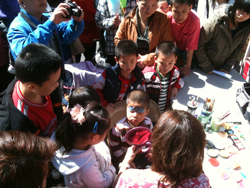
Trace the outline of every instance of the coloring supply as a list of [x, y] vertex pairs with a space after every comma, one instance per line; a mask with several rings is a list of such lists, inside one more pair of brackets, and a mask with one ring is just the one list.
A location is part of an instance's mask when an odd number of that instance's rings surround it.
[[240, 150], [245, 149], [245, 148], [239, 139], [235, 134], [229, 134], [229, 138], [233, 141], [233, 145], [235, 146]]
[[207, 153], [210, 157], [215, 158], [219, 155], [219, 150], [215, 149], [209, 149], [207, 152]]
[[230, 157], [230, 153], [228, 151], [224, 150], [220, 150], [219, 155], [223, 158], [229, 158]]
[[215, 132], [218, 132], [222, 124], [222, 121], [221, 123], [220, 118], [216, 117], [212, 117], [211, 126], [211, 130]]
[[212, 166], [217, 167], [218, 167], [220, 163], [219, 162], [216, 158], [211, 158], [208, 160]]

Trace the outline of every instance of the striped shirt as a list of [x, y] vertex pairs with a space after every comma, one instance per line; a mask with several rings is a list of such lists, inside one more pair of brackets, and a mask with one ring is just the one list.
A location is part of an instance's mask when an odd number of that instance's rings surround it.
[[[117, 158], [123, 155], [127, 152], [127, 150], [131, 145], [128, 144], [125, 139], [125, 136], [128, 131], [133, 128], [133, 125], [129, 122], [128, 121], [126, 117], [115, 124], [117, 125], [114, 126], [110, 135], [110, 148], [113, 155]], [[153, 128], [153, 126], [151, 121], [150, 118], [146, 117], [145, 116], [144, 121], [138, 126], [143, 126], [149, 128], [151, 131]]]
[[167, 109], [164, 108], [166, 108], [167, 98], [169, 85], [170, 79], [170, 73], [169, 73], [164, 77], [163, 77], [156, 67], [156, 70], [160, 78], [161, 86], [161, 91], [160, 93], [158, 105], [162, 113], [163, 112]]

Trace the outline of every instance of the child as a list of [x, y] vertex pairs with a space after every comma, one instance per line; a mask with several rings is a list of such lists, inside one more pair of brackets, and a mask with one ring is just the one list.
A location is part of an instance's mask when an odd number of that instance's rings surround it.
[[[110, 119], [108, 111], [106, 109], [96, 102], [92, 102], [83, 108], [79, 103], [72, 108], [68, 109], [68, 112], [63, 115], [62, 120], [59, 124], [55, 134], [52, 135], [52, 139], [56, 141], [58, 148], [52, 160], [53, 164], [59, 172], [63, 174], [66, 186], [73, 188], [76, 187], [99, 187], [106, 188], [110, 186], [115, 177], [115, 168], [110, 164], [100, 164], [104, 160], [99, 160], [99, 155], [96, 151], [94, 145], [100, 143], [105, 139], [106, 135], [110, 128]], [[105, 166], [110, 168], [104, 169]]]
[[145, 90], [144, 76], [141, 71], [136, 65], [138, 57], [138, 48], [135, 42], [128, 40], [122, 40], [117, 44], [115, 51], [116, 56], [115, 59], [117, 63], [115, 67], [108, 68], [103, 72], [101, 76], [97, 78], [92, 87], [98, 92], [101, 97], [102, 101], [102, 105], [107, 108], [107, 110], [111, 113], [114, 111], [113, 106], [115, 102], [119, 100], [123, 100], [126, 96], [131, 90], [138, 89]]
[[123, 159], [127, 151], [127, 148], [131, 146], [125, 141], [125, 136], [127, 132], [131, 129], [135, 127], [141, 126], [146, 127], [152, 130], [153, 127], [151, 121], [146, 115], [148, 114], [149, 110], [150, 99], [149, 96], [146, 92], [139, 90], [134, 90], [129, 93], [126, 100], [127, 107], [126, 110], [126, 117], [117, 122], [115, 126], [114, 126], [110, 135], [110, 145], [111, 151], [114, 157], [114, 164], [119, 164]]
[[177, 48], [175, 44], [171, 42], [167, 41], [168, 42], [161, 42], [156, 48], [155, 63], [153, 67], [148, 67], [144, 68], [143, 72], [146, 80], [146, 86], [147, 92], [152, 100], [153, 100], [159, 105], [161, 112], [163, 112], [170, 107], [170, 98], [177, 96], [178, 90], [184, 86], [184, 82], [180, 78], [180, 73], [175, 65], [177, 58]]
[[169, 8], [167, 0], [159, 0], [158, 3], [158, 9], [156, 10], [161, 11], [166, 14], [169, 12]]
[[0, 131], [0, 151], [1, 155], [0, 160], [0, 188], [5, 188], [9, 187], [22, 188], [32, 187], [37, 188], [46, 188], [46, 181], [49, 169], [49, 163], [56, 149], [54, 142], [53, 142], [47, 138], [39, 137], [31, 133], [27, 133], [18, 131]]
[[[12, 81], [6, 90], [2, 97], [1, 103], [0, 114], [3, 114], [3, 118], [1, 118], [0, 123], [1, 130], [17, 130], [31, 132], [37, 135], [50, 136], [54, 129], [57, 123], [57, 117], [60, 114], [56, 112], [62, 111], [60, 100], [61, 100], [60, 96], [55, 96], [53, 91], [59, 86], [58, 81], [60, 77], [62, 60], [58, 54], [53, 50], [45, 46], [46, 45], [32, 43], [24, 48], [18, 56], [15, 63], [16, 75], [16, 79]], [[49, 94], [53, 93], [53, 98]]]
[[[172, 30], [172, 34], [175, 40], [175, 42], [181, 55], [182, 55], [183, 59], [186, 59], [186, 65], [177, 65], [178, 68], [180, 68], [182, 74], [185, 76], [189, 75], [191, 71], [190, 69], [194, 51], [195, 50], [197, 49], [200, 32], [200, 21], [198, 17], [192, 9], [192, 7], [191, 0], [172, 0], [171, 3], [172, 9], [172, 13], [171, 11], [167, 14], [169, 17], [170, 23]], [[178, 59], [178, 64], [181, 59]]]

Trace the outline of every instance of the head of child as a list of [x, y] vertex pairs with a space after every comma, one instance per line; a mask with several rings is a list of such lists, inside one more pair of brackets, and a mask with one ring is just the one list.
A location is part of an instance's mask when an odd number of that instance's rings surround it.
[[159, 0], [158, 3], [158, 9], [156, 9], [166, 14], [168, 11], [169, 13], [169, 8], [167, 0]]
[[40, 188], [46, 188], [46, 180], [49, 169], [49, 162], [53, 156], [56, 149], [55, 145], [53, 141], [47, 138], [39, 137], [31, 133], [27, 133], [18, 131], [2, 131], [0, 134], [0, 151], [1, 155], [0, 160], [0, 188], [12, 187], [19, 188], [25, 188], [29, 187]]
[[85, 107], [90, 101], [94, 102], [94, 101], [100, 104], [101, 104], [101, 99], [97, 91], [92, 87], [88, 85], [83, 86], [79, 87], [73, 91], [69, 98], [69, 108], [73, 108], [75, 105], [79, 104], [83, 107]]
[[202, 166], [204, 155], [204, 149], [206, 142], [206, 136], [204, 132], [203, 128], [201, 124], [194, 116], [189, 113], [185, 111], [177, 110], [173, 110], [171, 111], [167, 111], [161, 115], [154, 128], [153, 133], [152, 143], [153, 151], [153, 164], [151, 167], [152, 171], [163, 173], [164, 175], [163, 181], [166, 180], [171, 182], [170, 187], [176, 187], [184, 180], [191, 177], [198, 177], [202, 172]]
[[16, 77], [21, 83], [21, 88], [23, 88], [25, 93], [29, 92], [35, 95], [42, 96], [47, 96], [51, 94], [59, 85], [58, 81], [60, 77], [62, 60], [56, 52], [50, 48], [42, 44], [32, 43], [23, 48], [16, 60], [15, 65], [15, 69]]
[[191, 0], [171, 0], [171, 7], [172, 15], [176, 23], [180, 24], [184, 22], [188, 17], [188, 15], [192, 8], [192, 5]]
[[84, 108], [78, 104], [73, 107], [68, 109], [68, 112], [65, 113], [61, 119], [60, 123], [58, 125], [55, 135], [58, 149], [63, 146], [65, 149], [63, 153], [69, 153], [73, 149], [83, 150], [87, 150], [91, 146], [99, 143], [105, 139], [106, 135], [110, 128], [110, 117], [108, 111], [102, 106], [96, 102], [90, 102]]
[[156, 48], [155, 57], [155, 59], [156, 67], [161, 74], [161, 75], [165, 77], [173, 68], [176, 62], [178, 53], [176, 45], [172, 42], [168, 41], [166, 41], [159, 43]]
[[144, 121], [145, 116], [149, 113], [150, 98], [149, 95], [145, 92], [141, 90], [133, 90], [127, 95], [126, 104], [127, 105], [126, 110], [126, 115], [129, 122], [136, 127], [141, 125], [140, 124]]
[[250, 1], [248, 0], [236, 0], [234, 4], [230, 9], [228, 13], [230, 18], [230, 19], [234, 25], [240, 29], [241, 29], [250, 25]]
[[130, 77], [132, 73], [132, 72], [136, 66], [137, 61], [139, 52], [138, 51], [138, 47], [136, 43], [134, 41], [130, 40], [121, 40], [117, 45], [115, 49], [115, 59], [116, 61], [119, 65], [121, 70], [120, 73], [125, 77]]

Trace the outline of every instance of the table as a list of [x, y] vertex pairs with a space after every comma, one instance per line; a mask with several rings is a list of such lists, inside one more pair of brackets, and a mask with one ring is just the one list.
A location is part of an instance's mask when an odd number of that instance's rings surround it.
[[[250, 160], [250, 155], [249, 144], [250, 140], [249, 129], [250, 126], [244, 118], [236, 102], [236, 95], [237, 89], [241, 88], [245, 81], [233, 68], [230, 72], [230, 75], [233, 75], [231, 80], [219, 76], [214, 74], [210, 75], [205, 74], [199, 69], [194, 69], [190, 75], [184, 78], [184, 82], [185, 84], [183, 88], [179, 90], [177, 97], [173, 101], [173, 109], [183, 110], [187, 111], [187, 104], [190, 96], [199, 96], [200, 103], [195, 113], [200, 114], [204, 102], [207, 97], [213, 97], [215, 100], [214, 112], [213, 115], [219, 116], [219, 117], [229, 110], [231, 111], [231, 115], [224, 120], [231, 121], [241, 121], [243, 125], [238, 125], [234, 128], [237, 134], [240, 134], [237, 130], [241, 130], [244, 133], [245, 137], [244, 141], [241, 139], [246, 148], [244, 155], [245, 158], [242, 162], [242, 170], [246, 176], [246, 179], [243, 178], [244, 183], [249, 185], [246, 187], [250, 187], [250, 162], [247, 161]], [[224, 170], [233, 161], [230, 161], [231, 157], [228, 159], [224, 159], [219, 156], [218, 155], [217, 159], [221, 164], [217, 167], [213, 167], [208, 161], [210, 157], [207, 155], [206, 148], [205, 150], [203, 166], [204, 173], [209, 177], [211, 186], [213, 188], [234, 188], [239, 187], [239, 183], [237, 184], [231, 177], [227, 180], [224, 180], [221, 176], [221, 170]], [[206, 133], [208, 137], [218, 136], [218, 133], [214, 133], [210, 134]]]

